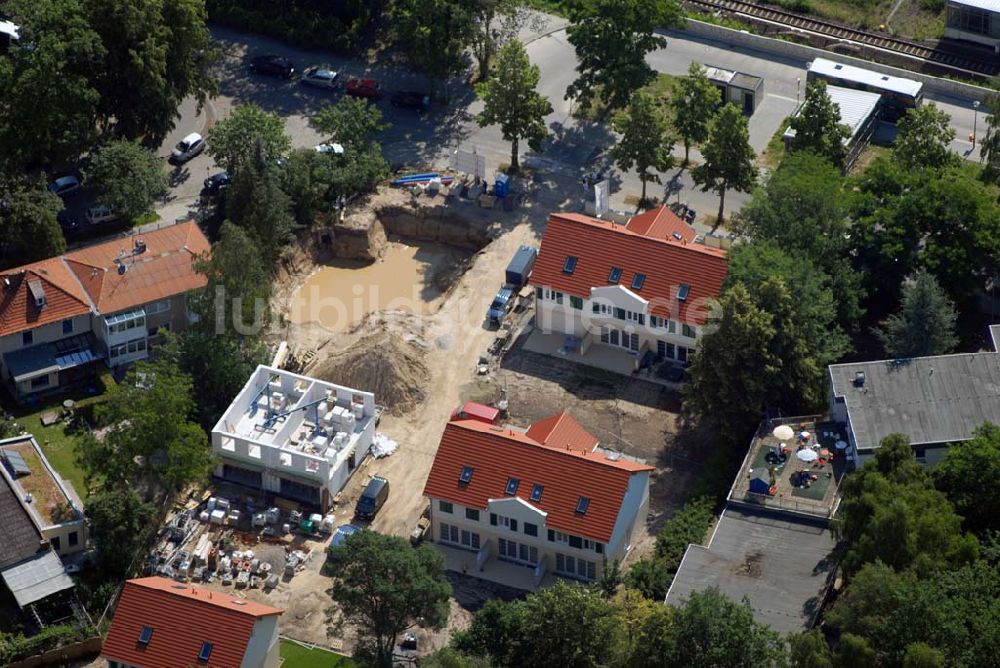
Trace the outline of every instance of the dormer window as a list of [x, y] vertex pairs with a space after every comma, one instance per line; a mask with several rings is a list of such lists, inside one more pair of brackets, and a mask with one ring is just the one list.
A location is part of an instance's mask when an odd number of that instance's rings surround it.
[[40, 280], [30, 280], [28, 283], [28, 287], [36, 308], [41, 309], [46, 305], [46, 299], [44, 289]]

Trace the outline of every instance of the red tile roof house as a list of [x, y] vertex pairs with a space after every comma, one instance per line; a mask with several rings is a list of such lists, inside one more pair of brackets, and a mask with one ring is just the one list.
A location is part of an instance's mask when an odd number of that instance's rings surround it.
[[278, 618], [283, 610], [239, 598], [229, 594], [178, 583], [161, 577], [147, 577], [127, 581], [119, 601], [101, 656], [111, 668], [270, 668], [279, 666]]
[[0, 374], [17, 400], [59, 389], [92, 376], [100, 360], [113, 367], [147, 357], [150, 343], [160, 328], [181, 329], [188, 323], [186, 293], [204, 287], [206, 278], [194, 270], [194, 257], [211, 250], [209, 242], [193, 220], [129, 238], [113, 240], [42, 261], [0, 272]]
[[551, 574], [589, 582], [601, 577], [605, 561], [620, 560], [628, 553], [634, 532], [642, 527], [648, 512], [650, 471], [654, 468], [599, 448], [598, 440], [565, 412], [535, 423], [526, 430], [489, 424], [476, 420], [451, 420], [446, 426], [423, 492], [430, 499], [430, 537], [445, 555], [447, 568], [529, 591], [552, 581]]
[[542, 333], [566, 336], [566, 348], [576, 352], [584, 362], [593, 345], [626, 353], [631, 356], [629, 372], [638, 369], [645, 358], [686, 363], [690, 358], [727, 273], [726, 251], [696, 242], [695, 231], [665, 207], [635, 216], [624, 225], [572, 213], [551, 213], [530, 281], [536, 291], [535, 325]]

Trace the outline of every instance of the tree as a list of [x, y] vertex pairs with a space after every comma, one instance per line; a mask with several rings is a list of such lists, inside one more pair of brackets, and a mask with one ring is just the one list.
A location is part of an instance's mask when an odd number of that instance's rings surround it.
[[695, 144], [700, 144], [708, 139], [710, 122], [721, 102], [721, 94], [718, 88], [708, 80], [705, 68], [697, 62], [692, 62], [689, 67], [688, 75], [679, 79], [675, 90], [670, 100], [670, 106], [673, 111], [675, 128], [683, 141], [685, 151], [684, 164], [688, 164], [690, 147]]
[[383, 122], [383, 115], [378, 107], [364, 99], [345, 96], [338, 102], [325, 107], [309, 121], [315, 128], [329, 138], [328, 141], [340, 143], [347, 149], [361, 150], [372, 143], [376, 135], [390, 127], [389, 124]]
[[292, 238], [293, 215], [289, 198], [280, 188], [277, 177], [259, 153], [245, 161], [234, 175], [226, 195], [226, 213], [229, 220], [246, 231], [259, 250], [265, 267], [270, 271], [275, 267], [282, 249]]
[[903, 668], [943, 668], [946, 664], [944, 653], [939, 650], [934, 648], [923, 642], [916, 642], [907, 646], [906, 652], [903, 658]]
[[789, 661], [791, 668], [832, 668], [833, 665], [830, 658], [830, 650], [826, 640], [819, 629], [814, 629], [806, 632], [795, 634], [789, 637]]
[[105, 51], [98, 34], [89, 26], [81, 0], [13, 0], [5, 4], [4, 10], [21, 28], [21, 40], [10, 47], [9, 57], [0, 59], [0, 167], [9, 174], [20, 174], [31, 164], [62, 164], [74, 160], [91, 145], [98, 132], [95, 121], [100, 95], [89, 79], [100, 67]]
[[503, 138], [511, 143], [511, 169], [515, 172], [519, 167], [519, 141], [525, 138], [533, 151], [541, 151], [544, 139], [549, 135], [544, 118], [553, 111], [548, 100], [537, 92], [540, 75], [540, 69], [531, 63], [523, 46], [518, 40], [512, 40], [502, 47], [498, 56], [496, 73], [485, 82], [477, 87], [477, 92], [484, 102], [484, 110], [477, 115], [476, 120], [480, 128], [499, 123]]
[[673, 516], [669, 518], [657, 534], [656, 541], [656, 555], [663, 560], [671, 573], [675, 573], [689, 545], [702, 543], [714, 517], [714, 501], [709, 496], [690, 498]]
[[125, 487], [105, 487], [87, 497], [86, 513], [90, 526], [90, 535], [96, 544], [100, 553], [100, 567], [110, 579], [119, 580], [129, 576], [140, 563], [148, 541], [155, 529], [156, 507], [146, 502], [132, 489]]
[[429, 77], [432, 98], [438, 81], [464, 69], [467, 63], [466, 50], [472, 43], [476, 29], [472, 7], [467, 3], [451, 0], [401, 0], [392, 4], [390, 11], [392, 38], [394, 42], [416, 68]]
[[429, 545], [413, 549], [405, 539], [366, 530], [349, 536], [342, 545], [328, 548], [325, 572], [335, 578], [330, 591], [333, 600], [339, 605], [341, 618], [357, 626], [361, 646], [360, 654], [370, 659], [372, 665], [389, 667], [393, 666], [393, 651], [397, 636], [418, 623], [431, 628], [439, 628], [447, 621], [451, 588], [444, 574], [443, 557]]
[[576, 98], [582, 108], [587, 109], [597, 95], [611, 108], [621, 108], [627, 104], [633, 92], [655, 79], [655, 73], [646, 61], [647, 54], [666, 45], [666, 39], [654, 32], [658, 29], [683, 27], [683, 18], [678, 4], [673, 0], [595, 0], [594, 2], [574, 3], [570, 8], [570, 24], [567, 29], [568, 39], [575, 49], [578, 61], [577, 67], [578, 77], [567, 89], [566, 98]]
[[1000, 427], [990, 423], [986, 423], [977, 429], [973, 438], [951, 444], [948, 448], [943, 459], [936, 464], [932, 472], [937, 488], [943, 492], [964, 520], [965, 528], [979, 535], [986, 535], [990, 529], [1000, 528], [1000, 455]]
[[482, 657], [470, 656], [459, 652], [447, 646], [440, 649], [431, 655], [421, 660], [420, 664], [421, 668], [492, 668], [489, 660]]
[[675, 612], [673, 622], [673, 646], [662, 665], [688, 666], [692, 668], [707, 668], [718, 666], [750, 667], [783, 664], [785, 657], [784, 644], [778, 634], [765, 625], [754, 620], [752, 611], [748, 603], [738, 604], [731, 601], [713, 587], [700, 592], [693, 592], [685, 605]]
[[910, 109], [898, 122], [898, 133], [893, 151], [893, 158], [907, 169], [916, 170], [927, 168], [939, 168], [957, 162], [957, 157], [949, 150], [949, 145], [955, 136], [955, 130], [950, 127], [950, 115], [940, 109], [931, 101], [918, 108]]
[[100, 201], [109, 206], [123, 219], [131, 221], [150, 210], [155, 198], [166, 191], [169, 182], [162, 163], [152, 152], [133, 141], [120, 139], [110, 141], [97, 149], [94, 153], [90, 164], [85, 171], [85, 179], [90, 187], [100, 193]]
[[894, 358], [904, 358], [947, 354], [953, 351], [959, 340], [955, 332], [957, 316], [952, 303], [931, 274], [919, 271], [904, 282], [901, 308], [899, 312], [890, 316], [882, 329], [876, 331], [888, 355]]
[[455, 635], [453, 644], [461, 652], [489, 658], [496, 667], [559, 665], [569, 668], [607, 665], [611, 657], [618, 626], [614, 608], [595, 591], [581, 586], [561, 582], [538, 591], [524, 600], [507, 603], [491, 600], [475, 615], [469, 628]]
[[504, 45], [515, 39], [522, 27], [529, 22], [530, 13], [527, 8], [512, 0], [475, 0], [471, 6], [475, 27], [472, 34], [472, 51], [478, 63], [478, 81], [486, 81], [491, 74], [494, 58]]
[[207, 151], [217, 164], [231, 174], [235, 174], [241, 164], [256, 156], [269, 166], [290, 151], [291, 141], [284, 129], [284, 120], [276, 114], [265, 111], [255, 104], [244, 104], [236, 107], [229, 117], [219, 120], [209, 131], [207, 141]]
[[57, 217], [63, 205], [60, 199], [47, 190], [44, 180], [40, 177], [34, 179], [24, 178], [11, 178], [0, 185], [0, 216], [0, 244], [3, 248], [4, 265], [19, 265], [55, 256], [64, 252], [66, 245]]
[[1000, 184], [1000, 93], [993, 93], [985, 99], [986, 115], [984, 121], [986, 129], [983, 139], [979, 142], [981, 159], [984, 164], [981, 178], [988, 183]]
[[138, 362], [127, 372], [123, 381], [111, 387], [97, 410], [98, 423], [109, 425], [103, 438], [98, 440], [90, 431], [79, 441], [78, 460], [88, 479], [106, 488], [140, 485], [147, 487], [153, 497], [158, 492], [175, 492], [207, 473], [212, 465], [206, 433], [190, 419], [195, 409], [192, 378], [179, 369], [175, 355], [167, 354], [170, 349], [169, 342], [154, 359]]
[[180, 103], [192, 95], [200, 105], [217, 92], [217, 83], [208, 71], [221, 53], [212, 43], [206, 21], [205, 0], [83, 0], [88, 13], [89, 23], [100, 36], [105, 52], [102, 64], [91, 71], [92, 83], [100, 93], [98, 116], [101, 125], [128, 139], [141, 139], [148, 145], [158, 145], [174, 125]]
[[834, 664], [836, 668], [877, 668], [876, 655], [869, 642], [863, 637], [846, 632], [840, 639], [834, 654]]
[[692, 169], [692, 178], [704, 191], [713, 190], [719, 195], [720, 203], [715, 228], [722, 224], [726, 191], [732, 189], [743, 192], [750, 192], [757, 178], [757, 170], [755, 164], [756, 155], [749, 143], [749, 133], [746, 119], [735, 105], [725, 104], [710, 123], [708, 139], [702, 151], [705, 163]]
[[651, 96], [639, 90], [631, 99], [626, 109], [614, 119], [613, 124], [616, 131], [622, 135], [612, 150], [612, 154], [618, 167], [625, 171], [635, 168], [642, 184], [640, 207], [646, 204], [646, 186], [649, 181], [661, 182], [657, 172], [663, 172], [673, 167], [674, 161], [672, 150], [674, 141], [668, 132], [669, 126], [662, 112], [656, 105]]
[[832, 102], [827, 92], [827, 85], [825, 81], [817, 79], [808, 82], [805, 99], [799, 113], [791, 118], [790, 126], [796, 133], [792, 143], [792, 151], [808, 151], [827, 159], [839, 168], [843, 168], [847, 153], [846, 141], [851, 137], [850, 127], [840, 122], [840, 110], [838, 105]]

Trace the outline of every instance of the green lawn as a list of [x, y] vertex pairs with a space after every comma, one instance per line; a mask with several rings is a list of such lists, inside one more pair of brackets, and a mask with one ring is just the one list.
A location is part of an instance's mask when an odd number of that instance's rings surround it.
[[282, 668], [355, 668], [356, 664], [348, 658], [335, 653], [320, 649], [309, 649], [291, 641], [280, 640], [280, 655], [283, 660]]

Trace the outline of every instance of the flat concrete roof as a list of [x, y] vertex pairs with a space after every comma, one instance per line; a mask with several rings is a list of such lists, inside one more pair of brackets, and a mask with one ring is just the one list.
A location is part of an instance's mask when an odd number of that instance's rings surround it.
[[834, 565], [828, 557], [836, 543], [829, 529], [818, 525], [784, 518], [772, 514], [726, 509], [721, 516], [708, 547], [689, 545], [667, 595], [666, 604], [681, 605], [692, 593], [714, 587], [733, 601], [740, 602], [746, 596], [757, 621], [766, 624], [779, 633], [799, 632], [812, 627], [824, 596], [833, 581]]

